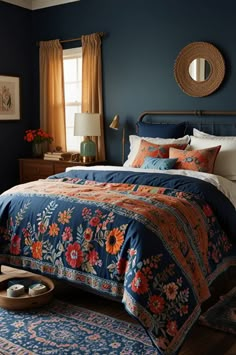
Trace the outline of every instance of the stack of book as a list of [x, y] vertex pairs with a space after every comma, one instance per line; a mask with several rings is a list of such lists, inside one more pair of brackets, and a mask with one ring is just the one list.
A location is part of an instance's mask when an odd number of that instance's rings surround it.
[[59, 152], [46, 152], [48, 153], [44, 153], [44, 160], [48, 160], [61, 161], [67, 161], [71, 159], [71, 153]]

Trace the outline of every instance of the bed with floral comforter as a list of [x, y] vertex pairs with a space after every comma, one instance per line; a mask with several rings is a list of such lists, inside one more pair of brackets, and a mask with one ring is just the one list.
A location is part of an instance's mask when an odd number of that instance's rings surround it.
[[210, 295], [209, 286], [214, 279], [231, 265], [236, 265], [235, 230], [236, 215], [234, 206], [223, 193], [210, 183], [191, 177], [175, 175], [112, 171], [108, 172], [100, 171], [74, 170], [48, 178], [16, 186], [0, 195], [0, 264], [21, 268], [55, 278], [69, 281], [107, 297], [111, 297], [122, 301], [127, 311], [139, 321], [147, 331], [160, 354], [173, 354], [178, 351], [184, 339], [201, 312], [201, 305]]

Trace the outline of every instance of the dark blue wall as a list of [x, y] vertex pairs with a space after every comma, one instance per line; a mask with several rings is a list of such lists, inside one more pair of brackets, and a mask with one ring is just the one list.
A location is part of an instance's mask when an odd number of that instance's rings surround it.
[[[17, 165], [16, 158], [28, 153], [29, 147], [23, 141], [23, 133], [25, 128], [38, 126], [39, 119], [38, 48], [35, 41], [54, 39], [68, 39], [95, 32], [105, 31], [107, 35], [103, 40], [103, 78], [105, 127], [107, 158], [110, 164], [119, 164], [121, 160], [121, 131], [117, 132], [109, 129], [109, 124], [115, 114], [119, 114], [122, 124], [126, 123], [129, 133], [135, 133], [135, 123], [140, 113], [146, 110], [236, 110], [235, 98], [236, 70], [236, 26], [234, 6], [235, 0], [228, 0], [223, 3], [210, 0], [199, 0], [194, 3], [184, 0], [82, 0], [78, 2], [32, 11], [0, 2], [0, 27], [2, 35], [0, 41], [1, 45], [0, 72], [19, 74], [22, 78], [22, 121], [7, 123], [0, 122], [4, 136], [1, 141], [2, 149], [5, 153], [3, 164], [10, 179], [3, 179], [5, 173], [1, 173], [1, 184], [4, 186], [14, 182]], [[196, 98], [184, 94], [176, 84], [173, 73], [174, 62], [180, 50], [188, 44], [196, 41], [205, 41], [214, 44], [223, 54], [226, 64], [226, 75], [223, 83], [219, 89], [208, 97]], [[77, 46], [80, 42], [73, 42], [66, 47]], [[33, 50], [33, 61], [31, 56]]]
[[[81, 0], [80, 2], [34, 11], [33, 16], [34, 36], [35, 40], [58, 39], [67, 39], [94, 32], [104, 31], [108, 34], [103, 40], [104, 105], [107, 157], [110, 163], [121, 163], [121, 146], [119, 142], [122, 132], [115, 132], [108, 128], [110, 122], [114, 114], [118, 113], [122, 123], [126, 122], [128, 126], [128, 133], [135, 133], [134, 123], [141, 112], [148, 110], [235, 110], [236, 58], [236, 26], [234, 8], [234, 0], [228, 0], [224, 3], [202, 0], [196, 2], [169, 0]], [[180, 50], [185, 46], [193, 41], [206, 41], [215, 45], [222, 53], [226, 62], [226, 77], [219, 90], [207, 97], [201, 98], [193, 98], [183, 93], [175, 82], [173, 70], [175, 60]]]
[[0, 132], [1, 136], [0, 143], [1, 158], [0, 181], [0, 192], [17, 183], [19, 178], [18, 158], [27, 155], [29, 147], [23, 140], [25, 129], [31, 126], [32, 114], [32, 84], [33, 86], [32, 74], [32, 11], [8, 4], [0, 1], [0, 75], [15, 76], [20, 77], [20, 91], [21, 117], [20, 121], [0, 121]]

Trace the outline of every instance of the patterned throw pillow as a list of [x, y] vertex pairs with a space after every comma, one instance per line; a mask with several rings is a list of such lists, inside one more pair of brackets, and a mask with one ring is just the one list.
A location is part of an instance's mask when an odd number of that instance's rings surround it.
[[183, 137], [175, 139], [173, 138], [168, 139], [162, 138], [138, 137], [140, 136], [134, 135], [129, 135], [130, 150], [126, 161], [124, 162], [124, 166], [131, 167], [134, 160], [139, 150], [139, 147], [142, 139], [149, 142], [157, 145], [176, 144], [189, 144], [190, 140], [190, 136], [186, 135]]
[[209, 173], [213, 173], [215, 161], [221, 147], [220, 145], [214, 147], [198, 150], [185, 150], [185, 151], [173, 148], [170, 148], [169, 153], [169, 157], [178, 159], [175, 165], [176, 170], [177, 169], [192, 170], [196, 171]]
[[[214, 169], [214, 174], [222, 176], [232, 181], [236, 181], [236, 136], [209, 136], [200, 137], [199, 135], [200, 131], [197, 132], [198, 136], [191, 136], [191, 143], [190, 148], [194, 150], [208, 148], [213, 146], [222, 145], [219, 153], [217, 156]], [[196, 134], [196, 129], [193, 133]]]
[[164, 170], [172, 169], [177, 161], [177, 158], [169, 159], [171, 158], [158, 158], [146, 157], [143, 164], [142, 164], [141, 168], [147, 169], [151, 169]]
[[144, 161], [146, 157], [161, 158], [168, 158], [169, 156], [169, 151], [170, 147], [172, 147], [180, 149], [185, 149], [187, 145], [188, 144], [168, 144], [164, 145], [154, 144], [149, 142], [142, 139], [140, 143], [139, 149], [137, 154], [132, 164], [132, 167], [140, 168], [144, 162]]

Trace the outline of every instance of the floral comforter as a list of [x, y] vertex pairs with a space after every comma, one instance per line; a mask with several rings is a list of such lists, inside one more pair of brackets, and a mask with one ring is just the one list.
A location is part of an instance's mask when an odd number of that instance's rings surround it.
[[[202, 302], [210, 296], [209, 286], [213, 279], [229, 266], [236, 263], [235, 238], [233, 234], [235, 217], [235, 209], [222, 193], [208, 183], [200, 184], [198, 179], [186, 177], [170, 177], [164, 174], [148, 177], [149, 174], [121, 173], [110, 173], [108, 177], [100, 172], [90, 173], [89, 179], [85, 172], [76, 170], [54, 176], [50, 178], [16, 186], [0, 195], [0, 264], [10, 265], [44, 274], [49, 277], [69, 280], [103, 295], [119, 299], [123, 302], [127, 311], [137, 319], [147, 331], [160, 354], [174, 354], [180, 347], [186, 335], [200, 314]], [[217, 207], [212, 203], [217, 201]]]

